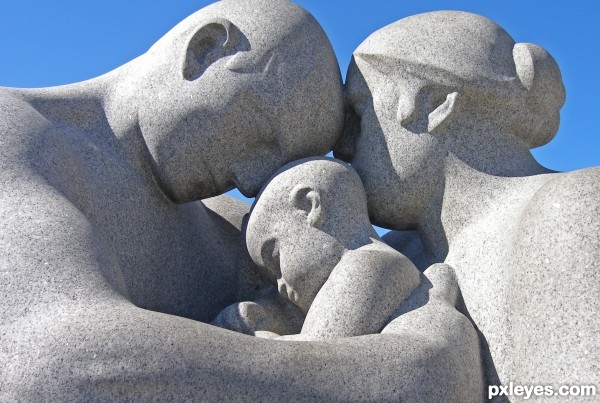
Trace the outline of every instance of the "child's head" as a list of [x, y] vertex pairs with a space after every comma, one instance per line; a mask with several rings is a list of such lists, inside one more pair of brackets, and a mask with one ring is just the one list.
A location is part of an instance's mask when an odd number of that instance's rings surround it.
[[334, 159], [320, 157], [304, 159], [287, 165], [280, 169], [261, 192], [251, 211], [246, 230], [246, 240], [249, 252], [255, 263], [265, 268], [277, 280], [279, 292], [306, 312], [323, 284], [346, 250], [356, 248], [368, 242], [368, 238], [375, 235], [368, 218], [365, 192], [360, 179], [356, 173], [348, 164]]

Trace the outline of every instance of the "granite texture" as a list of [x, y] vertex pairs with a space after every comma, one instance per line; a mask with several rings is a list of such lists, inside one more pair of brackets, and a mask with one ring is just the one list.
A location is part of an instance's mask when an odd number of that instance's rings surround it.
[[[246, 207], [226, 196], [209, 199], [235, 186], [250, 196], [284, 163], [330, 150], [342, 132], [343, 102], [340, 73], [329, 42], [315, 19], [288, 1], [224, 0], [196, 13], [178, 25], [145, 54], [105, 76], [69, 86], [40, 89], [0, 89], [0, 288], [4, 300], [0, 311], [0, 401], [186, 401], [263, 400], [278, 401], [335, 400], [440, 401], [450, 396], [455, 401], [477, 401], [482, 391], [477, 340], [470, 322], [459, 339], [455, 333], [467, 320], [447, 302], [457, 315], [442, 323], [429, 322], [431, 332], [412, 335], [410, 324], [389, 334], [310, 342], [293, 342], [252, 337], [206, 324], [227, 306], [239, 300], [269, 301], [271, 308], [289, 319], [272, 325], [273, 334], [297, 333], [303, 318], [301, 309], [266, 288], [269, 278], [254, 268], [240, 232]], [[435, 306], [413, 304], [414, 311], [426, 313]], [[421, 301], [427, 298], [428, 288], [415, 290]], [[257, 311], [250, 303], [243, 309]]]
[[[264, 269], [271, 278], [281, 298], [297, 306], [304, 315], [302, 329], [296, 339], [314, 340], [339, 338], [379, 333], [388, 322], [392, 314], [419, 284], [419, 271], [408, 259], [382, 242], [373, 229], [368, 218], [365, 193], [359, 177], [350, 166], [338, 160], [323, 158], [310, 158], [286, 165], [270, 180], [261, 192], [251, 211], [246, 230], [246, 242], [251, 256], [255, 263]], [[277, 334], [271, 322], [289, 320], [285, 315], [271, 315], [263, 300], [255, 302], [243, 302], [226, 310], [219, 318], [219, 326], [251, 334], [265, 330]], [[277, 319], [268, 320], [269, 315]]]
[[[600, 232], [600, 182], [597, 168], [561, 174], [543, 169], [528, 151], [550, 140], [557, 130], [564, 93], [559, 69], [551, 56], [536, 44], [516, 44], [505, 31], [484, 17], [458, 12], [438, 12], [409, 17], [372, 34], [355, 52], [343, 94], [338, 64], [325, 34], [313, 17], [287, 0], [222, 0], [186, 18], [139, 58], [103, 76], [73, 85], [38, 89], [0, 88], [0, 389], [0, 401], [439, 401], [475, 402], [484, 400], [485, 383], [548, 384], [598, 384], [598, 309]], [[234, 187], [251, 197], [264, 188], [249, 216], [247, 205], [221, 194]], [[400, 231], [385, 237], [400, 253], [380, 242], [368, 220]], [[335, 154], [351, 162], [359, 176], [344, 162], [324, 158], [300, 159], [325, 153], [337, 144]]]
[[487, 381], [492, 384], [541, 385], [600, 385], [600, 347], [598, 313], [600, 306], [600, 172], [597, 167], [568, 173], [554, 173], [537, 164], [528, 149], [545, 144], [555, 135], [565, 94], [559, 69], [552, 57], [538, 45], [514, 42], [507, 32], [489, 19], [469, 13], [445, 11], [421, 14], [395, 22], [375, 32], [355, 50], [348, 72], [345, 91], [347, 106], [346, 128], [334, 154], [350, 162], [364, 181], [370, 216], [376, 224], [396, 230], [417, 230], [407, 235], [388, 235], [389, 239], [410, 257], [417, 257], [420, 262], [443, 262], [454, 268], [464, 301], [463, 312], [472, 319], [481, 334]]
[[[475, 402], [483, 400], [483, 377], [478, 334], [469, 319], [459, 312], [460, 294], [454, 271], [449, 265], [432, 265], [422, 275], [408, 259], [382, 242], [374, 231], [368, 218], [365, 193], [359, 177], [351, 167], [338, 160], [327, 158], [308, 158], [288, 164], [279, 170], [260, 193], [251, 210], [245, 231], [248, 250], [255, 263], [262, 268], [272, 284], [257, 299], [233, 304], [222, 311], [212, 323], [217, 326], [266, 339], [276, 348], [283, 341], [294, 347], [299, 344], [309, 349], [332, 344], [341, 355], [350, 354], [359, 362], [366, 359], [359, 372], [356, 366], [346, 367], [338, 355], [331, 363], [337, 372], [327, 395], [294, 396], [300, 400], [448, 401]], [[382, 383], [380, 376], [368, 381], [362, 371], [371, 364], [372, 354], [383, 354], [379, 375], [394, 376], [387, 371], [395, 372], [396, 385]], [[378, 390], [359, 391], [353, 388], [356, 383], [377, 385]], [[358, 340], [370, 349], [359, 353], [350, 349]], [[346, 376], [352, 376], [352, 386], [350, 391], [340, 384]], [[401, 365], [393, 369], [386, 366], [390, 357]], [[395, 345], [386, 346], [386, 337], [393, 337]], [[312, 356], [305, 359], [319, 366]], [[315, 390], [315, 384], [304, 392]]]
[[[367, 340], [352, 341], [348, 346], [275, 344], [216, 328], [205, 323], [230, 304], [243, 298], [254, 298], [261, 285], [240, 236], [241, 219], [247, 209], [226, 196], [203, 203], [192, 201], [218, 195], [235, 186], [248, 195], [254, 195], [266, 179], [288, 161], [329, 151], [338, 139], [343, 121], [343, 102], [340, 72], [330, 45], [318, 23], [306, 12], [287, 1], [222, 0], [183, 21], [142, 56], [108, 74], [86, 82], [54, 88], [32, 89], [0, 88], [0, 288], [3, 302], [0, 311], [0, 401], [199, 400], [249, 397], [301, 399], [312, 396], [328, 399], [350, 382], [356, 386], [340, 393], [340, 397], [389, 396], [399, 393], [396, 375], [374, 367], [358, 372], [366, 360], [384, 357], [395, 339], [382, 340], [378, 353], [365, 357], [372, 348]], [[392, 357], [386, 365], [393, 368], [400, 357]], [[297, 379], [294, 387], [281, 380]], [[377, 387], [364, 387], [377, 378]]]

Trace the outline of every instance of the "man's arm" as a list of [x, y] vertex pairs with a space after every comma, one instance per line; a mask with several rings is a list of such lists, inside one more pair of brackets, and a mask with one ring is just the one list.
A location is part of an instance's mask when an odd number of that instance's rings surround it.
[[178, 400], [201, 401], [220, 399], [307, 401], [481, 401], [480, 376], [468, 357], [463, 356], [464, 349], [455, 347], [465, 341], [446, 337], [444, 325], [434, 325], [437, 333], [428, 335], [416, 334], [411, 331], [400, 331], [396, 334], [371, 335], [325, 342], [292, 342], [259, 339], [182, 318], [141, 309], [123, 300], [95, 304], [79, 309], [62, 306], [60, 320], [53, 320], [41, 312], [30, 317], [32, 323], [22, 328], [0, 381], [3, 399], [14, 397], [25, 400], [86, 400], [109, 401], [123, 399], [135, 401], [162, 400]]
[[[443, 323], [435, 337], [408, 332], [386, 335], [376, 335], [326, 342], [294, 343], [250, 337], [184, 318], [138, 308], [108, 285], [104, 272], [115, 264], [97, 239], [89, 222], [58, 193], [47, 193], [43, 183], [30, 184], [21, 188], [11, 187], [21, 198], [2, 211], [14, 218], [2, 224], [2, 291], [7, 292], [2, 314], [11, 316], [9, 321], [2, 321], [0, 351], [0, 400], [128, 400], [137, 401], [160, 400], [268, 399], [277, 400], [316, 400], [473, 401], [480, 400], [479, 386], [471, 382], [471, 372], [465, 370], [462, 351], [454, 348], [455, 339], [446, 337]], [[9, 300], [14, 309], [5, 306]]]

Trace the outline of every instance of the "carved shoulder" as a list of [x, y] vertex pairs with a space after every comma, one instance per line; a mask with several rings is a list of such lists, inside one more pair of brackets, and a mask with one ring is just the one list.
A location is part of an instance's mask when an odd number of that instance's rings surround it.
[[302, 329], [302, 334], [318, 338], [337, 338], [376, 333], [380, 331], [392, 313], [419, 284], [419, 273], [415, 266], [405, 257], [382, 243], [373, 244], [348, 253], [337, 265], [315, 299], [308, 313]]
[[556, 238], [557, 234], [569, 233], [568, 239], [575, 241], [576, 238], [587, 239], [587, 241], [595, 241], [597, 247], [600, 227], [600, 167], [584, 169], [572, 172], [557, 174], [542, 187], [537, 192], [528, 204], [523, 217], [523, 225], [536, 228], [539, 233], [549, 231], [555, 235], [549, 238]]
[[594, 373], [592, 362], [598, 362], [597, 335], [597, 316], [592, 314], [600, 309], [600, 301], [597, 296], [600, 288], [600, 169], [592, 168], [564, 174], [558, 174], [539, 189], [529, 203], [520, 221], [511, 256], [507, 256], [510, 269], [508, 299], [513, 334], [518, 335], [518, 342], [515, 346], [515, 378], [559, 380], [573, 379], [591, 381], [589, 374]]
[[0, 88], [0, 153], [2, 162], [9, 163], [12, 161], [19, 161], [26, 157], [32, 137], [37, 133], [43, 133], [51, 124], [28, 103], [8, 90]]
[[558, 272], [568, 267], [572, 274], [578, 272], [600, 267], [600, 168], [590, 168], [578, 171], [556, 175], [537, 191], [528, 204], [520, 220], [514, 247], [517, 267], [525, 266], [546, 272]]

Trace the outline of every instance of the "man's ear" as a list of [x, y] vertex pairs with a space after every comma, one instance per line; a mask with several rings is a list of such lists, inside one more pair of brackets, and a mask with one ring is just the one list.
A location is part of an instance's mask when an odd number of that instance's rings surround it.
[[458, 92], [452, 92], [446, 96], [446, 100], [428, 115], [428, 124], [427, 131], [432, 134], [438, 133], [447, 128], [451, 120], [451, 116], [456, 113], [457, 107], [457, 101], [459, 97]]
[[186, 80], [191, 81], [199, 78], [210, 65], [221, 58], [232, 55], [240, 51], [249, 49], [249, 45], [247, 40], [243, 34], [234, 24], [227, 20], [222, 18], [215, 18], [204, 22], [195, 32], [188, 41], [182, 68], [182, 75]]
[[299, 184], [294, 187], [290, 193], [290, 202], [295, 209], [305, 216], [309, 224], [310, 225], [318, 229], [325, 219], [325, 214], [322, 208], [319, 191], [305, 184]]

